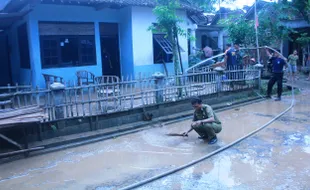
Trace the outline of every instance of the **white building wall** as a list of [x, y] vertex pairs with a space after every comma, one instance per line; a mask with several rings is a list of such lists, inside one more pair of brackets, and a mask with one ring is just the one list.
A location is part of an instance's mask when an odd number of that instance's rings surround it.
[[151, 25], [152, 23], [156, 22], [156, 18], [155, 17], [152, 13], [152, 9], [151, 8], [141, 7], [133, 7], [132, 10], [132, 28], [133, 32], [132, 36], [133, 46], [133, 54], [134, 64], [135, 66], [144, 65], [148, 65], [153, 64], [153, 54], [152, 31], [148, 31], [148, 29]]
[[[163, 68], [161, 64], [153, 64], [153, 40], [152, 31], [148, 31], [148, 28], [153, 24], [151, 23], [156, 23], [156, 16], [152, 13], [152, 8], [144, 7], [132, 7], [132, 29], [133, 53], [133, 57], [135, 69], [135, 73], [140, 72], [154, 72], [158, 71], [163, 72]], [[188, 68], [188, 57], [187, 36], [185, 37], [179, 37], [179, 41], [180, 45], [185, 52], [182, 53], [182, 59], [184, 68]], [[187, 17], [186, 12], [184, 11], [177, 12], [181, 18], [185, 21]], [[183, 22], [180, 26], [187, 32], [187, 22]], [[170, 68], [172, 64], [168, 64]]]

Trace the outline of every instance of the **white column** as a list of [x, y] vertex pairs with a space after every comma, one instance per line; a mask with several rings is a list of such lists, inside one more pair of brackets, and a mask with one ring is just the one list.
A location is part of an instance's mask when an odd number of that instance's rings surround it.
[[33, 19], [29, 19], [27, 23], [28, 29], [29, 52], [30, 60], [31, 73], [30, 74], [31, 82], [33, 87], [39, 86], [40, 87], [45, 87], [44, 78], [43, 80], [42, 71], [41, 61], [40, 46], [40, 42], [39, 25], [38, 21]]
[[223, 39], [223, 32], [221, 29], [218, 33], [218, 48], [220, 48], [223, 52], [223, 47], [224, 45], [223, 42], [224, 44]]
[[96, 54], [96, 61], [98, 66], [100, 66], [101, 70], [99, 72], [101, 77], [103, 75], [102, 72], [102, 68], [101, 47], [100, 30], [100, 25], [98, 21], [96, 21], [94, 22], [95, 32], [95, 38]]

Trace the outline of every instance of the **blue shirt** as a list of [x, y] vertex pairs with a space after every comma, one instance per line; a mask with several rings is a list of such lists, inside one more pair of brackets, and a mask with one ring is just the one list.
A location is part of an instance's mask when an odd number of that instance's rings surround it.
[[286, 62], [281, 58], [276, 57], [272, 57], [271, 59], [272, 65], [272, 72], [275, 73], [283, 73], [283, 68], [285, 64], [286, 66]]
[[232, 48], [230, 48], [227, 52], [226, 50], [227, 62], [227, 67], [229, 70], [231, 66], [235, 66], [237, 64], [236, 55], [236, 51]]

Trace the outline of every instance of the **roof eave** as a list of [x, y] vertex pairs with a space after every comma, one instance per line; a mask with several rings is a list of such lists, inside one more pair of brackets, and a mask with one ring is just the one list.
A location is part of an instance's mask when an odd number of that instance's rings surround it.
[[[39, 0], [34, 0], [33, 3], [28, 3], [30, 2], [28, 1], [12, 1], [8, 2], [6, 6], [1, 10], [0, 9], [0, 14], [1, 12], [3, 13], [18, 12], [24, 7], [28, 4], [32, 4], [35, 3], [35, 4], [39, 3], [43, 3]], [[113, 3], [114, 2], [108, 3], [101, 3], [95, 2], [98, 4], [94, 4], [93, 7], [94, 7], [98, 10], [96, 7], [100, 6], [105, 7], [105, 5], [112, 4], [118, 5], [120, 7], [131, 6], [150, 7], [154, 7], [157, 5], [153, 4], [146, 4], [142, 5], [138, 4], [131, 4]], [[183, 6], [179, 9], [192, 13], [202, 13], [203, 11], [203, 10], [196, 6], [188, 5], [180, 5]], [[49, 4], [60, 4], [62, 3], [56, 2], [52, 2]]]

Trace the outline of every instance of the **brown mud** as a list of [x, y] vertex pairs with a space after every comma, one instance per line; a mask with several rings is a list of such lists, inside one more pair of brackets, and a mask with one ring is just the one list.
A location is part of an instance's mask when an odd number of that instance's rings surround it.
[[[198, 135], [194, 131], [187, 137], [168, 137], [167, 133], [181, 133], [188, 130], [192, 121], [188, 120], [155, 128], [109, 140], [20, 160], [0, 165], [0, 189], [21, 189], [25, 190], [44, 189], [116, 189], [155, 175], [197, 159], [241, 137], [258, 128], [286, 109], [290, 104], [291, 99], [287, 95], [280, 103], [269, 100], [218, 113], [218, 116], [223, 123], [223, 130], [218, 136], [219, 142], [214, 145], [209, 145], [204, 141], [197, 139]], [[296, 99], [296, 106], [277, 121], [256, 135], [221, 153], [201, 163], [163, 179], [150, 184], [139, 189], [285, 189], [310, 189], [310, 164], [310, 91], [303, 91]]]

